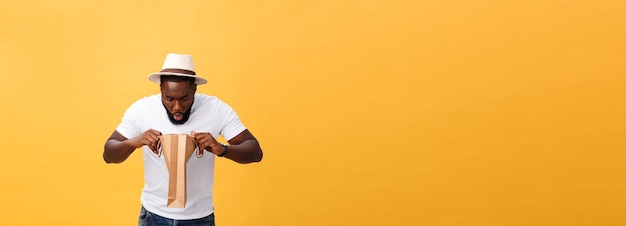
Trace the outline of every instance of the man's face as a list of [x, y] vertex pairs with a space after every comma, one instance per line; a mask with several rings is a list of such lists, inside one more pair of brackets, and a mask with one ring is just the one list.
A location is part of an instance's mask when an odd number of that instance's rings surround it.
[[162, 81], [161, 88], [161, 92], [162, 102], [167, 111], [168, 116], [171, 122], [175, 124], [182, 124], [186, 122], [189, 118], [191, 110], [191, 107], [196, 89], [195, 88], [195, 84], [191, 84], [190, 82], [184, 81], [177, 82], [173, 81]]

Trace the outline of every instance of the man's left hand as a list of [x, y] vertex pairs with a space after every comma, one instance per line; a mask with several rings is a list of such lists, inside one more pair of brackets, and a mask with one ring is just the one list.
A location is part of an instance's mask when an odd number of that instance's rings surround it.
[[196, 141], [199, 148], [199, 155], [202, 155], [204, 150], [206, 150], [216, 155], [220, 154], [224, 151], [224, 147], [209, 133], [199, 133], [192, 131], [190, 135], [195, 138]]

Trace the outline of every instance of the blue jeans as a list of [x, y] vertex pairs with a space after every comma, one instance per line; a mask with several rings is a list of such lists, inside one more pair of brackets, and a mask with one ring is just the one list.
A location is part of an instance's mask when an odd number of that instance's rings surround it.
[[214, 219], [214, 214], [201, 218], [197, 219], [187, 220], [179, 220], [171, 219], [160, 216], [148, 211], [142, 206], [139, 218], [139, 226], [156, 226], [160, 225], [167, 226], [215, 226]]

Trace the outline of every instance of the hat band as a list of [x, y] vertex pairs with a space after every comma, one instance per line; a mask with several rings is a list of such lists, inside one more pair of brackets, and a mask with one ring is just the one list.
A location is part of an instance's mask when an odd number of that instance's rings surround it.
[[197, 74], [193, 71], [184, 69], [168, 68], [165, 68], [167, 69], [163, 69], [159, 72], [162, 72], [177, 73], [182, 74], [195, 75]]

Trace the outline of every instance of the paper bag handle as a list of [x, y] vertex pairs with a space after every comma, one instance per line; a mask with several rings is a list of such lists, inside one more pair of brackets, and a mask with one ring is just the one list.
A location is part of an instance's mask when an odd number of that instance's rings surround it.
[[[158, 158], [160, 158], [162, 154], [161, 143], [161, 139], [159, 139], [157, 145], [157, 154]], [[197, 158], [201, 158], [203, 156], [203, 152], [201, 155], [200, 153], [199, 146], [197, 142], [194, 137], [193, 142], [195, 143], [197, 151], [196, 154]]]
[[201, 155], [200, 152], [199, 146], [198, 144], [194, 136], [194, 139], [193, 140], [196, 145], [197, 153], [196, 151], [196, 156], [197, 158], [201, 158], [203, 156], [203, 152]]
[[159, 138], [157, 145], [157, 154], [158, 158], [160, 158], [162, 154], [161, 143], [161, 139]]

